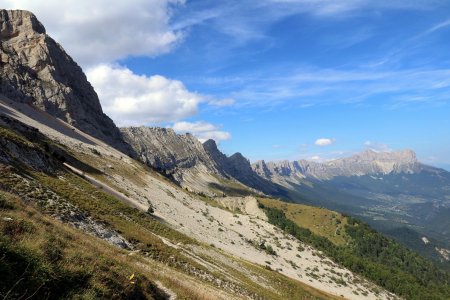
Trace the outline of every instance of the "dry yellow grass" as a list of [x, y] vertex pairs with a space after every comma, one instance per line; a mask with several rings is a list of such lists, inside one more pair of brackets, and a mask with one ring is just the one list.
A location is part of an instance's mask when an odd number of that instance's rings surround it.
[[339, 213], [322, 208], [299, 204], [289, 203], [267, 198], [259, 198], [258, 201], [268, 207], [280, 209], [285, 213], [286, 217], [293, 221], [299, 226], [310, 230], [316, 234], [327, 238], [336, 245], [342, 245], [346, 243], [345, 224], [347, 224], [347, 219]]

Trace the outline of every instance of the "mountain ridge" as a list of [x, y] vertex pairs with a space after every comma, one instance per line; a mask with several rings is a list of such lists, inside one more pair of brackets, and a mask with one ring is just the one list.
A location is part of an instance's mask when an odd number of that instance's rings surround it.
[[[23, 40], [23, 45], [31, 47], [19, 55], [2, 40], [2, 62], [16, 74], [5, 72], [5, 97], [0, 89], [0, 171], [0, 251], [0, 293], [15, 298], [134, 298], [173, 299], [177, 297], [200, 299], [211, 296], [221, 299], [341, 299], [394, 299], [416, 295], [449, 295], [449, 275], [418, 255], [375, 232], [363, 223], [329, 210], [313, 208], [330, 227], [320, 230], [321, 236], [287, 218], [282, 211], [264, 206], [260, 201], [270, 197], [260, 197], [238, 180], [260, 185], [275, 186], [271, 182], [258, 176], [252, 169], [249, 161], [240, 152], [228, 157], [219, 151], [215, 142], [211, 141], [203, 145], [191, 135], [177, 135], [173, 130], [140, 128], [129, 130], [136, 141], [134, 147], [140, 147], [141, 161], [127, 155], [99, 139], [115, 138], [117, 142], [124, 143], [121, 136], [107, 136], [93, 119], [80, 117], [75, 111], [85, 112], [90, 103], [97, 106], [95, 98], [79, 99], [83, 94], [66, 94], [60, 89], [72, 78], [54, 63], [62, 52], [48, 52], [39, 44], [42, 33], [30, 32], [31, 39], [39, 42], [34, 45], [26, 36], [30, 26], [40, 29], [26, 12], [7, 12], [1, 21], [2, 27]], [[253, 193], [248, 197], [205, 193], [213, 182], [228, 188]], [[352, 234], [342, 248], [336, 249], [325, 236], [342, 234], [337, 229], [343, 229]], [[177, 183], [175, 176], [166, 178], [162, 169], [172, 174], [180, 173], [187, 184], [197, 184], [198, 191], [194, 192]], [[9, 15], [25, 20], [24, 34], [12, 32]], [[313, 222], [305, 226], [320, 227], [322, 222], [315, 220], [315, 213], [305, 213]], [[369, 254], [366, 236], [371, 237], [369, 244], [380, 246]], [[233, 180], [223, 183], [224, 177], [216, 176], [222, 171]], [[92, 130], [92, 135], [77, 130], [73, 125]], [[270, 198], [272, 203], [283, 208], [286, 203]], [[37, 52], [38, 64], [27, 65]], [[160, 165], [158, 173], [147, 165]], [[64, 105], [81, 106], [72, 111]], [[292, 211], [303, 208], [291, 204]], [[142, 139], [148, 130], [148, 138]]]
[[0, 10], [1, 35], [0, 54], [0, 92], [10, 100], [30, 104], [64, 121], [89, 134], [106, 142], [128, 154], [133, 154], [131, 148], [122, 140], [120, 132], [113, 122], [103, 111], [96, 93], [80, 67], [64, 50], [58, 43], [47, 34], [45, 28], [31, 12], [19, 10], [5, 10]]
[[434, 168], [423, 164], [419, 162], [414, 151], [408, 149], [390, 152], [378, 152], [371, 150], [366, 150], [348, 157], [333, 160], [325, 162], [318, 162], [305, 160], [291, 161], [275, 161], [265, 162], [263, 159], [252, 164], [253, 170], [261, 176], [267, 179], [278, 176], [285, 176], [283, 177], [295, 176], [298, 178], [312, 178], [322, 180], [328, 180], [338, 176], [344, 176], [348, 177], [353, 176], [371, 175], [397, 173], [417, 173], [423, 170], [430, 170]]

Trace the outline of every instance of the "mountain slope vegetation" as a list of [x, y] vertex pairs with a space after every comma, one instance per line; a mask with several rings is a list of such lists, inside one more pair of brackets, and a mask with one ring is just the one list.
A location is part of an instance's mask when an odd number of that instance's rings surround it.
[[[0, 294], [3, 298], [122, 299], [397, 299], [446, 299], [449, 295], [449, 274], [425, 259], [373, 230], [363, 222], [327, 209], [286, 203], [264, 196], [270, 194], [312, 203], [328, 203], [360, 213], [364, 210], [354, 204], [365, 197], [342, 185], [338, 194], [332, 184], [325, 185], [319, 180], [279, 182], [256, 173], [247, 159], [240, 152], [228, 157], [219, 151], [215, 142], [210, 140], [203, 144], [190, 135], [181, 136], [164, 129], [134, 128], [120, 131], [102, 111], [97, 95], [78, 66], [53, 39], [46, 34], [43, 26], [31, 12], [0, 10], [0, 20], [2, 24], [0, 103]], [[398, 165], [386, 155], [389, 164], [376, 165], [376, 170], [414, 171], [417, 164]], [[445, 215], [434, 214], [439, 221], [445, 219]], [[371, 199], [371, 203], [381, 203], [381, 199]], [[131, 146], [123, 140], [127, 136]], [[357, 187], [364, 187], [363, 181]]]
[[345, 234], [347, 238], [345, 245], [337, 245], [322, 235], [316, 234], [311, 230], [301, 226], [301, 222], [295, 221], [295, 211], [292, 207], [285, 209], [291, 217], [287, 217], [283, 210], [276, 208], [273, 202], [263, 201], [261, 205], [265, 210], [269, 221], [300, 240], [307, 242], [350, 269], [363, 275], [389, 290], [408, 299], [447, 299], [450, 295], [450, 274], [440, 269], [422, 257], [392, 240], [383, 236], [372, 229], [367, 224], [350, 217], [346, 217]]

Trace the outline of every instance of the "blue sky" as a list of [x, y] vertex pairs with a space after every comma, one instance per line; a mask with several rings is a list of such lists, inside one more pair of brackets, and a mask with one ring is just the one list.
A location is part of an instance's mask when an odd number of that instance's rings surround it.
[[[100, 5], [107, 5], [107, 1], [94, 1], [99, 11], [68, 0], [65, 5], [70, 7], [62, 21], [45, 8], [42, 1], [0, 1], [0, 3], [33, 10], [54, 37], [80, 62], [99, 95], [105, 110], [119, 125], [145, 125], [170, 126], [181, 132], [192, 131], [203, 139], [212, 137], [219, 141], [221, 149], [228, 154], [239, 151], [252, 160], [307, 159], [325, 160], [349, 155], [367, 148], [386, 151], [408, 148], [415, 150], [422, 161], [450, 169], [450, 1], [371, 1], [359, 0], [337, 1], [325, 0], [195, 1], [159, 0], [150, 1], [132, 0], [129, 5], [121, 3], [120, 11], [112, 8], [102, 9]], [[128, 14], [117, 28], [111, 20], [124, 12]], [[91, 42], [82, 49], [77, 46], [84, 37]], [[94, 25], [90, 23], [93, 16], [97, 19]], [[75, 20], [90, 17], [82, 23]]]

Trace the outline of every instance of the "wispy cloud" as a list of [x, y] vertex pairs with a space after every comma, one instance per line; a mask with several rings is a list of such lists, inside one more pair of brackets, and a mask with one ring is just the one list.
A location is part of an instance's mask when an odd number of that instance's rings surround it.
[[[191, 3], [188, 9], [182, 10], [172, 27], [176, 30], [185, 29], [195, 26], [208, 26], [221, 33], [231, 37], [239, 44], [256, 39], [268, 38], [266, 32], [273, 24], [291, 16], [302, 14], [320, 18], [327, 21], [340, 20], [344, 18], [360, 16], [368, 11], [399, 10], [426, 10], [446, 3], [441, 0], [418, 0], [414, 1], [398, 0], [385, 1], [357, 0], [338, 1], [334, 0], [265, 0], [257, 1], [249, 0], [231, 1], [216, 1], [213, 9], [205, 2]], [[355, 35], [353, 43], [365, 38], [366, 34]]]
[[372, 150], [378, 152], [391, 152], [392, 150], [387, 144], [383, 143], [376, 142], [368, 140], [369, 141], [364, 142], [364, 147], [367, 149]]
[[269, 107], [289, 103], [302, 107], [332, 104], [357, 104], [365, 102], [376, 101], [380, 105], [380, 96], [383, 104], [386, 108], [392, 108], [409, 105], [450, 103], [450, 99], [447, 95], [450, 90], [450, 69], [415, 69], [384, 71], [377, 71], [370, 68], [358, 70], [352, 69], [347, 70], [331, 69], [303, 68], [282, 76], [272, 76], [277, 71], [269, 70], [265, 74], [249, 75], [208, 79], [202, 81], [212, 87], [225, 85], [229, 88], [230, 94], [238, 107], [247, 106]]
[[425, 32], [425, 34], [430, 34], [441, 29], [445, 28], [450, 26], [450, 19], [447, 20], [436, 25], [432, 27]]

